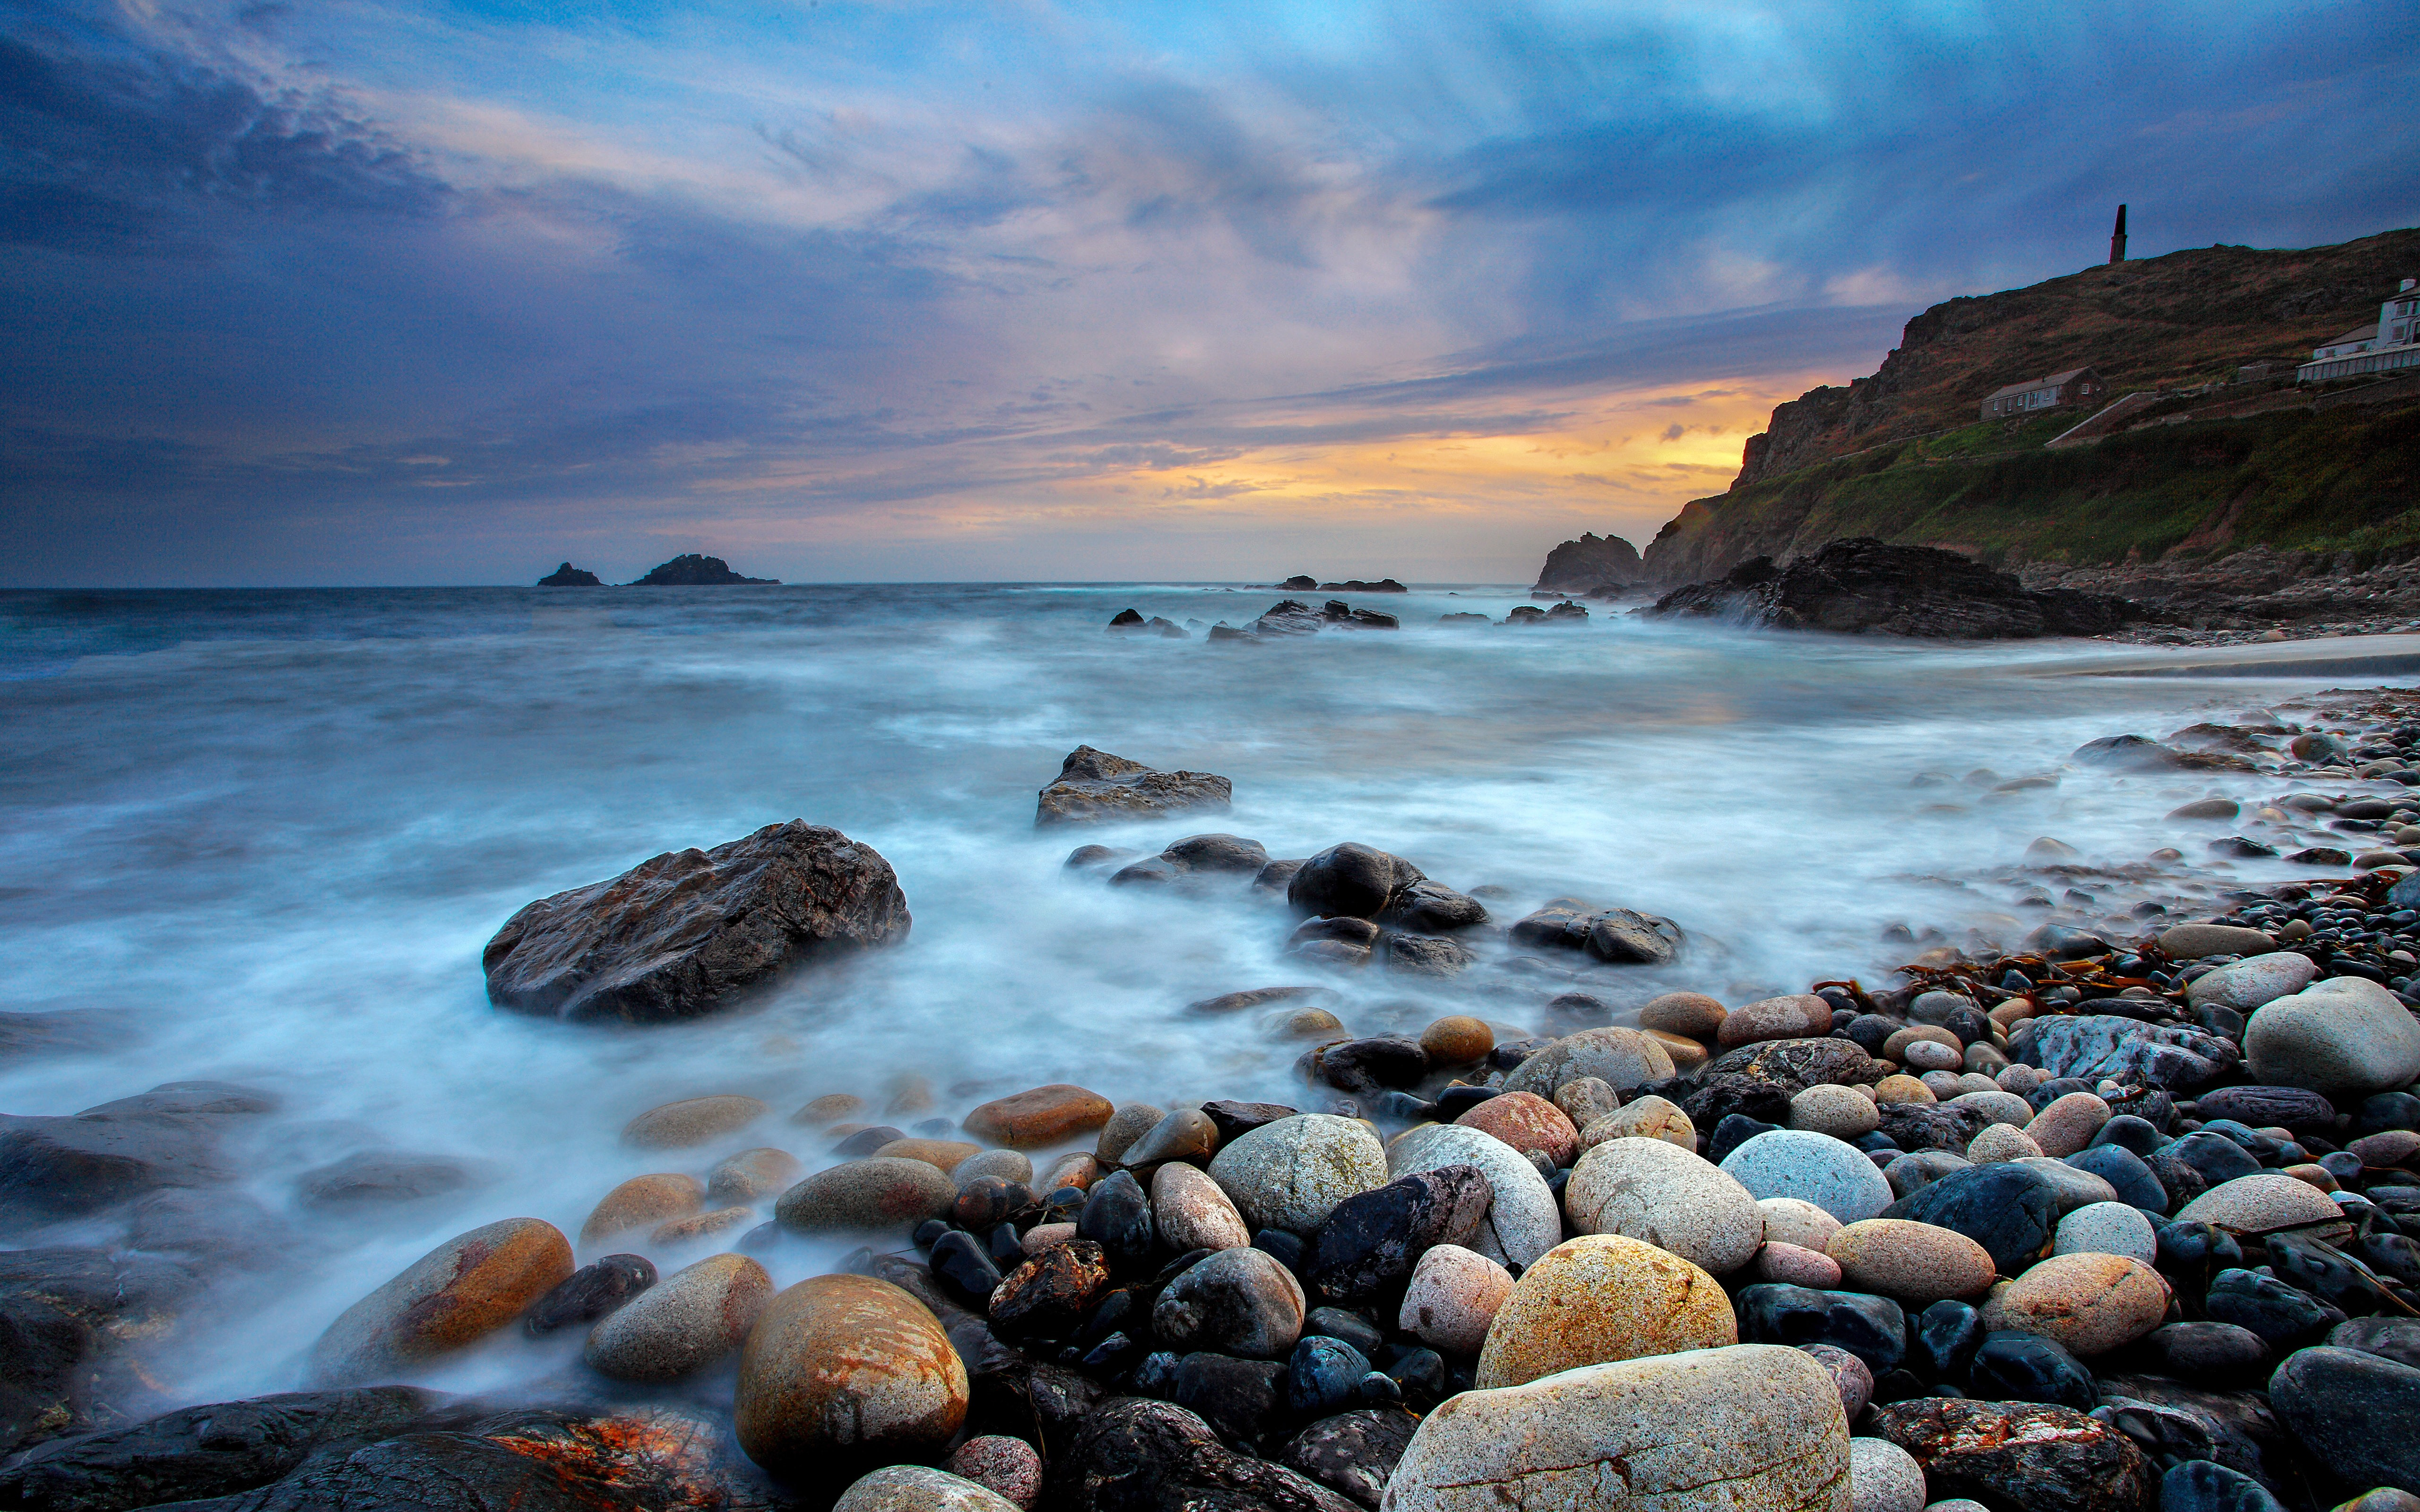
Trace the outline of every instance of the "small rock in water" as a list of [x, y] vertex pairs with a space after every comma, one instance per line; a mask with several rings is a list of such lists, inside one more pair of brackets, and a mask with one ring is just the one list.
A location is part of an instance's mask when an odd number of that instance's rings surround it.
[[589, 1323], [610, 1313], [655, 1284], [659, 1276], [653, 1263], [642, 1256], [621, 1254], [605, 1256], [566, 1278], [534, 1303], [522, 1318], [525, 1331], [535, 1337], [562, 1328]]
[[1094, 1152], [1095, 1158], [1107, 1165], [1122, 1162], [1126, 1149], [1167, 1115], [1164, 1109], [1150, 1103], [1130, 1103], [1117, 1108], [1100, 1129]]
[[614, 1187], [598, 1204], [581, 1228], [580, 1241], [584, 1245], [637, 1228], [651, 1228], [666, 1221], [696, 1214], [702, 1208], [706, 1192], [696, 1178], [677, 1173], [657, 1173], [632, 1178]]
[[870, 1156], [812, 1174], [784, 1192], [775, 1206], [776, 1218], [788, 1229], [803, 1233], [851, 1231], [906, 1232], [925, 1219], [945, 1215], [954, 1205], [958, 1192], [948, 1175], [927, 1162]]
[[520, 1218], [494, 1223], [449, 1240], [339, 1316], [312, 1348], [309, 1369], [312, 1378], [328, 1383], [346, 1383], [403, 1371], [455, 1351], [516, 1319], [574, 1272], [571, 1245], [555, 1227], [537, 1219]]
[[787, 1151], [768, 1147], [742, 1150], [719, 1162], [708, 1173], [706, 1189], [706, 1196], [723, 1204], [751, 1203], [777, 1195], [794, 1183], [801, 1170], [800, 1163]]
[[690, 1148], [717, 1140], [746, 1127], [770, 1112], [759, 1099], [735, 1094], [724, 1094], [685, 1100], [654, 1107], [629, 1120], [622, 1132], [622, 1143], [634, 1149], [667, 1149]]
[[1114, 1113], [1108, 1098], [1067, 1083], [1036, 1088], [977, 1106], [961, 1121], [964, 1128], [978, 1140], [1018, 1149], [1043, 1148], [1104, 1127]]

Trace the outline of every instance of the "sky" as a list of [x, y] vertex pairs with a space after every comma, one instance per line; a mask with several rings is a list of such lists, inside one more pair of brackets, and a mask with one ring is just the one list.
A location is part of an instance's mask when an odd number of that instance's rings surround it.
[[2126, 200], [2135, 256], [2205, 244], [2319, 245], [2420, 222], [2420, 44], [2407, 3], [1765, 4], [1055, 3], [396, 3], [393, 0], [11, 0], [0, 32], [0, 586], [138, 586], [528, 582], [566, 559], [622, 581], [683, 550], [788, 580], [1269, 579], [1291, 574], [1525, 582], [1554, 543], [1590, 529], [1645, 544], [1683, 501], [1723, 491], [1773, 403], [1873, 370], [1910, 315], [1944, 298], [2026, 285], [2102, 259], [2114, 206]]

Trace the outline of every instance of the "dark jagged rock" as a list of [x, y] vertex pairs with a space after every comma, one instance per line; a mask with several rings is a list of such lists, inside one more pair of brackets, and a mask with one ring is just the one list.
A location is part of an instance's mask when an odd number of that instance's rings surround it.
[[697, 1016], [783, 972], [832, 953], [898, 942], [906, 937], [912, 920], [892, 868], [876, 852], [833, 829], [793, 820], [710, 850], [663, 854], [613, 879], [545, 898], [520, 910], [488, 944], [483, 958], [489, 998], [501, 1007], [572, 1020], [668, 1021]]
[[1306, 592], [1316, 591], [1320, 586], [1316, 579], [1311, 576], [1298, 574], [1289, 578], [1277, 586], [1283, 592]]
[[1377, 1508], [1387, 1483], [1420, 1420], [1401, 1408], [1347, 1412], [1314, 1422], [1293, 1438], [1279, 1454], [1280, 1461], [1370, 1508]]
[[1962, 1152], [1990, 1121], [1987, 1114], [1976, 1107], [1902, 1103], [1882, 1105], [1877, 1131], [1903, 1151], [1940, 1150]]
[[1111, 1398], [1086, 1419], [1053, 1458], [1046, 1504], [1063, 1512], [1162, 1512], [1184, 1505], [1226, 1512], [1356, 1512], [1356, 1504], [1294, 1470], [1235, 1453], [1220, 1443], [1204, 1419], [1175, 1404], [1135, 1397]]
[[2288, 1087], [2243, 1086], [2217, 1088], [2198, 1095], [2196, 1102], [2201, 1119], [2230, 1119], [2253, 1127], [2280, 1126], [2297, 1133], [2330, 1134], [2337, 1112], [2330, 1100], [2317, 1092]]
[[2029, 1512], [2149, 1512], [2155, 1504], [2156, 1475], [2149, 1458], [2118, 1429], [2068, 1407], [1923, 1396], [1870, 1409], [1867, 1430], [1905, 1449], [1926, 1472], [1930, 1494], [1938, 1497], [1970, 1497], [1996, 1505], [2022, 1506]]
[[[1321, 592], [1362, 593], [1408, 593], [1404, 585], [1389, 577], [1373, 581], [1356, 579], [1317, 584]], [[1287, 587], [1293, 587], [1291, 580]]]
[[1081, 1240], [1046, 1249], [1008, 1274], [991, 1299], [990, 1322], [1001, 1333], [1059, 1338], [1073, 1333], [1109, 1285], [1109, 1266], [1102, 1246], [1094, 1241]]
[[1480, 902], [1424, 878], [1395, 893], [1378, 917], [1380, 923], [1419, 933], [1441, 933], [1475, 927], [1488, 921], [1487, 910]]
[[171, 1502], [220, 1497], [270, 1485], [293, 1472], [310, 1455], [390, 1438], [440, 1418], [448, 1397], [399, 1384], [346, 1390], [284, 1394], [190, 1408], [130, 1427], [51, 1440], [0, 1472], [0, 1504], [35, 1512], [115, 1512]]
[[1646, 573], [1637, 550], [1628, 540], [1616, 536], [1599, 537], [1591, 532], [1552, 548], [1530, 593], [1542, 594], [1584, 594], [1621, 588], [1640, 581]]
[[1308, 859], [1294, 874], [1287, 887], [1288, 902], [1297, 912], [1316, 917], [1373, 919], [1408, 901], [1412, 888], [1426, 880], [1423, 872], [1405, 859], [1366, 845], [1347, 842], [1329, 847]]
[[1762, 626], [1965, 640], [2100, 634], [2133, 622], [2142, 613], [2124, 600], [2062, 590], [2029, 592], [2014, 578], [1958, 553], [1928, 548], [1892, 546], [1869, 536], [1832, 542], [1783, 567], [1761, 556], [1734, 567], [1725, 579], [1684, 586], [1662, 596], [1648, 613], [1660, 617], [1721, 617]]
[[537, 1300], [523, 1316], [523, 1328], [530, 1335], [536, 1337], [562, 1328], [595, 1322], [655, 1284], [659, 1276], [655, 1265], [643, 1256], [628, 1254], [608, 1255], [575, 1272]]
[[604, 586], [597, 575], [590, 571], [574, 567], [566, 560], [551, 574], [537, 580], [536, 586], [551, 587], [599, 587]]
[[2213, 1460], [2271, 1486], [2288, 1486], [2297, 1473], [2292, 1436], [2278, 1419], [2268, 1397], [2259, 1390], [2212, 1390], [2206, 1380], [2193, 1384], [2161, 1376], [2125, 1374], [2095, 1381], [2103, 1404], [2127, 1403], [2137, 1412], [2146, 1405], [2160, 1411], [2157, 1422], [2135, 1422], [2109, 1413], [2154, 1459], [2164, 1463], [2171, 1457]]
[[1489, 1210], [1493, 1192], [1484, 1175], [1474, 1165], [1451, 1165], [1406, 1176], [1343, 1200], [1312, 1236], [1303, 1278], [1334, 1301], [1350, 1304], [1370, 1301], [1403, 1284], [1422, 1254], [1438, 1244], [1461, 1244], [1476, 1230]]
[[2065, 1348], [2052, 1339], [2023, 1332], [2002, 1331], [1986, 1334], [1967, 1366], [1966, 1386], [1971, 1396], [1994, 1400], [2053, 1403], [2089, 1412], [2097, 1402], [2091, 1373]]
[[2078, 1078], [2091, 1084], [2104, 1078], [2127, 1082], [2149, 1082], [2188, 1094], [2218, 1078], [2240, 1058], [2236, 1047], [2225, 1039], [2196, 1029], [2148, 1025], [2118, 1014], [2097, 1013], [2024, 1020], [2009, 1036], [2009, 1051], [2014, 1057], [2050, 1072], [2055, 1078]]
[[1232, 801], [1232, 782], [1224, 777], [1181, 770], [1165, 772], [1082, 745], [1065, 758], [1060, 777], [1039, 794], [1035, 825], [1141, 819], [1191, 810], [1226, 809]]
[[628, 586], [687, 586], [778, 585], [779, 579], [748, 578], [735, 573], [721, 558], [689, 553], [676, 557], [652, 569]]

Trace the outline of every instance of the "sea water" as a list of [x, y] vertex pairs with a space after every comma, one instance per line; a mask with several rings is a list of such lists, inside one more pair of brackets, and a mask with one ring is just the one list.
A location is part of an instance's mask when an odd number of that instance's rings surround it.
[[[1312, 1105], [1291, 1067], [1301, 1047], [1255, 1015], [1202, 1016], [1186, 1005], [1236, 989], [1311, 981], [1352, 1033], [1411, 1032], [1447, 1011], [1553, 1032], [1547, 999], [1576, 989], [1600, 996], [1619, 1022], [1649, 993], [1686, 986], [1738, 1001], [1850, 975], [1879, 987], [1925, 936], [2015, 938], [2046, 918], [2103, 924], [2149, 889], [2210, 896], [2228, 873], [2141, 871], [2158, 846], [2202, 843], [2162, 815], [2192, 797], [2273, 795], [2281, 779], [2254, 774], [2132, 775], [2062, 765], [2085, 740], [2228, 717], [2318, 684], [2039, 676], [2039, 666], [2134, 650], [2073, 642], [1960, 647], [1655, 623], [1600, 605], [1583, 626], [1446, 625], [1444, 613], [1505, 614], [1518, 594], [1479, 585], [1355, 598], [1404, 626], [1246, 644], [1205, 643], [1201, 625], [1247, 623], [1284, 594], [1239, 585], [814, 585], [715, 590], [414, 590], [0, 594], [0, 1010], [121, 1009], [130, 1028], [102, 1048], [0, 1062], [0, 1110], [61, 1115], [172, 1080], [240, 1081], [283, 1100], [229, 1144], [287, 1259], [272, 1282], [221, 1280], [184, 1326], [166, 1392], [194, 1401], [294, 1386], [300, 1353], [340, 1310], [449, 1235], [504, 1216], [542, 1216], [573, 1234], [599, 1196], [631, 1174], [707, 1167], [728, 1149], [647, 1154], [616, 1141], [633, 1114], [684, 1096], [749, 1092], [775, 1110], [743, 1139], [829, 1165], [828, 1138], [784, 1119], [819, 1093], [859, 1092], [880, 1113], [897, 1077], [923, 1077], [944, 1117], [1035, 1083], [1076, 1081], [1123, 1103], [1246, 1097]], [[478, 964], [486, 939], [526, 902], [796, 817], [838, 827], [891, 861], [915, 918], [905, 944], [808, 973], [726, 1013], [645, 1029], [560, 1024], [491, 1008]], [[1294, 918], [1236, 883], [1176, 894], [1062, 870], [1076, 844], [1158, 847], [1212, 829], [1257, 839], [1280, 858], [1354, 840], [1403, 855], [1451, 887], [1487, 887], [1500, 922], [1564, 895], [1670, 917], [1692, 942], [1675, 967], [1600, 969], [1480, 939], [1480, 964], [1457, 979], [1326, 973], [1282, 953]], [[1233, 810], [1125, 825], [1035, 827], [1034, 796], [1077, 745], [1233, 779]], [[331, 1217], [297, 1206], [297, 1178], [349, 1154], [383, 1149], [466, 1161], [480, 1183], [443, 1199]], [[2011, 871], [2042, 835], [2133, 873], [2078, 903]], [[442, 1384], [491, 1386], [532, 1369], [527, 1345], [501, 1342], [438, 1373]], [[0, 1233], [6, 1243], [125, 1243], [122, 1216]], [[782, 1284], [832, 1264], [840, 1245], [786, 1243], [766, 1257]], [[1188, 640], [1104, 633], [1125, 608], [1197, 625]], [[2056, 784], [1993, 794], [1994, 780], [2042, 774]], [[2295, 869], [2250, 861], [2233, 874], [2272, 881]]]

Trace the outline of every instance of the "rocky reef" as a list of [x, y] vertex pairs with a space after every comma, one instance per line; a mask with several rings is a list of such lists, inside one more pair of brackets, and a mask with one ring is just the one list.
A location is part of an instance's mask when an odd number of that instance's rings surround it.
[[1765, 558], [1753, 559], [1716, 581], [1694, 584], [1667, 594], [1646, 611], [1655, 617], [1719, 617], [1757, 626], [1968, 640], [2101, 634], [2142, 618], [2142, 610], [2121, 599], [2069, 590], [2027, 591], [2017, 579], [1954, 552], [1859, 539], [1837, 541], [1783, 567]]

